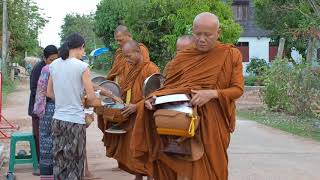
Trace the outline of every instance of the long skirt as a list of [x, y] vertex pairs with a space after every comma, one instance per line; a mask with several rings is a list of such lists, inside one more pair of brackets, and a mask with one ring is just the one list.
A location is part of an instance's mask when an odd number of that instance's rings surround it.
[[84, 163], [86, 155], [86, 128], [84, 124], [80, 124], [68, 122], [60, 120], [54, 119], [52, 124], [53, 144], [53, 155], [54, 165], [53, 172], [55, 180], [82, 180], [84, 173]]
[[39, 127], [40, 141], [40, 175], [53, 175], [53, 160], [52, 149], [53, 145], [52, 140], [52, 132], [51, 127], [55, 106], [54, 101], [48, 101], [46, 105], [45, 112], [44, 116], [40, 119]]

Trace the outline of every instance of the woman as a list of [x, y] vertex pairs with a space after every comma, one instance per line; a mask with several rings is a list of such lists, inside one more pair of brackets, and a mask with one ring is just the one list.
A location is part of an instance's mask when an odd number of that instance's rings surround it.
[[53, 45], [48, 45], [44, 50], [44, 59], [47, 65], [42, 68], [41, 73], [39, 79], [37, 83], [37, 87], [34, 108], [33, 113], [38, 116], [40, 120], [39, 125], [40, 157], [39, 161], [40, 169], [40, 179], [46, 178], [47, 179], [53, 179], [53, 171], [52, 148], [51, 124], [54, 109], [54, 101], [48, 98], [46, 98], [48, 81], [49, 77], [49, 65], [53, 61], [58, 58], [58, 49]]
[[70, 35], [60, 49], [60, 58], [55, 61], [49, 66], [50, 74], [47, 92], [47, 96], [55, 99], [55, 110], [52, 125], [53, 147], [53, 159], [54, 163], [53, 172], [55, 180], [64, 180], [68, 179], [77, 180], [83, 179], [85, 155], [86, 137], [85, 115], [81, 101], [84, 91], [85, 89], [88, 104], [92, 106], [94, 102], [98, 104], [100, 101], [95, 97], [93, 87], [90, 78], [90, 72], [87, 63], [82, 62], [80, 59], [85, 53], [84, 49], [85, 45], [85, 40], [77, 33]]

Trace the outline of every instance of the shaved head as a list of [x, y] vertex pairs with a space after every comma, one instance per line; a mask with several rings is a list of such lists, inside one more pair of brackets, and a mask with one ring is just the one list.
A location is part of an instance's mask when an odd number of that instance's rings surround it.
[[114, 33], [114, 37], [116, 42], [117, 42], [121, 49], [122, 47], [123, 49], [124, 44], [127, 42], [132, 40], [132, 36], [127, 27], [123, 25], [119, 25], [116, 29]]
[[194, 42], [196, 46], [196, 47], [199, 51], [206, 52], [212, 49], [215, 43], [218, 39], [220, 35], [219, 20], [217, 16], [213, 14], [208, 12], [203, 12], [205, 13], [201, 13], [195, 17], [193, 24], [193, 31]]
[[132, 40], [127, 42], [126, 42], [123, 47], [123, 49], [132, 49], [136, 51], [140, 51], [140, 47], [138, 43], [136, 41]]
[[126, 27], [128, 26], [120, 25], [115, 29], [114, 35], [115, 33], [115, 36], [118, 32], [119, 33], [126, 35], [130, 35], [131, 37], [131, 34], [128, 28]]
[[198, 14], [195, 18], [193, 22], [193, 25], [197, 24], [200, 21], [206, 21], [207, 23], [211, 23], [215, 24], [219, 29], [220, 25], [219, 19], [215, 14], [208, 12], [205, 12]]
[[193, 42], [193, 36], [189, 35], [186, 35], [179, 37], [177, 40], [176, 46], [177, 50], [177, 52], [181, 51], [191, 46]]
[[123, 47], [122, 49], [125, 57], [126, 57], [127, 62], [132, 65], [135, 65], [141, 63], [143, 61], [143, 57], [141, 52], [139, 44], [135, 41], [133, 40], [129, 40], [131, 41], [126, 42]]

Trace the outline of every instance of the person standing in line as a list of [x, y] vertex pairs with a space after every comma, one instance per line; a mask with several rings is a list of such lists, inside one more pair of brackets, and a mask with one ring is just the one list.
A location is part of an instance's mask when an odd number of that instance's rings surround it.
[[[56, 47], [52, 45], [48, 45], [44, 50], [44, 56], [43, 60], [42, 60], [35, 65], [31, 72], [30, 77], [30, 92], [31, 90], [30, 96], [28, 110], [28, 115], [31, 116], [32, 120], [32, 127], [36, 146], [37, 158], [39, 162], [40, 156], [39, 133], [39, 121], [40, 117], [36, 114], [34, 114], [34, 108], [38, 83], [39, 78], [42, 70], [44, 66], [51, 63], [52, 61], [58, 57], [58, 51]], [[34, 175], [40, 175], [40, 173], [38, 172], [33, 172]]]
[[85, 115], [82, 102], [82, 98], [85, 90], [86, 94], [86, 99], [87, 105], [101, 104], [100, 100], [95, 97], [93, 86], [90, 79], [90, 71], [87, 63], [82, 62], [80, 59], [85, 53], [85, 40], [81, 35], [74, 33], [68, 37], [60, 49], [60, 58], [53, 62], [49, 67], [50, 75], [48, 83], [47, 96], [55, 100], [55, 110], [52, 125], [53, 151], [53, 160], [54, 164], [53, 169], [54, 178], [57, 180], [64, 180], [68, 179], [73, 180], [78, 180], [83, 179], [84, 173], [84, 163], [86, 155], [86, 130]]
[[54, 103], [51, 99], [46, 97], [47, 92], [47, 88], [49, 76], [49, 64], [59, 57], [58, 54], [58, 49], [53, 45], [48, 45], [44, 50], [44, 57], [47, 63], [47, 65], [42, 68], [40, 77], [38, 81], [34, 107], [33, 112], [39, 119], [39, 132], [40, 154], [39, 164], [40, 170], [40, 179], [44, 179], [48, 180], [53, 178], [52, 173], [53, 175], [52, 147], [51, 126], [52, 118], [54, 110]]

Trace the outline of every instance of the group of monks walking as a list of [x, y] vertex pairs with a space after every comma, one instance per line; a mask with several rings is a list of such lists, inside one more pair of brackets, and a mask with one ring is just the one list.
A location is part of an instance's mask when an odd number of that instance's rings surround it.
[[[163, 74], [165, 78], [163, 86], [145, 98], [143, 94], [143, 83], [151, 74], [160, 73], [159, 68], [150, 59], [148, 50], [146, 46], [133, 40], [132, 35], [126, 26], [121, 25], [117, 27], [114, 33], [115, 40], [120, 46], [115, 53], [113, 65], [107, 76], [107, 80], [116, 81], [122, 90], [122, 101], [129, 101], [121, 113], [127, 120], [120, 125], [127, 133], [113, 134], [105, 131], [113, 125], [105, 120], [103, 113], [98, 113], [98, 127], [104, 133], [103, 140], [106, 151], [106, 156], [117, 160], [119, 168], [136, 176], [136, 180], [142, 179], [146, 175], [148, 179], [163, 180], [228, 180], [228, 156], [227, 151], [230, 141], [230, 134], [235, 130], [235, 100], [242, 95], [244, 84], [242, 72], [242, 57], [240, 52], [232, 45], [222, 43], [218, 41], [220, 30], [218, 17], [211, 13], [205, 12], [196, 16], [193, 23], [192, 35], [182, 36], [177, 40], [177, 52], [174, 58], [167, 64]], [[195, 130], [194, 136], [189, 138], [192, 144], [192, 158], [184, 158], [165, 153], [161, 149], [167, 139], [157, 133], [154, 121], [154, 114], [155, 110], [154, 103], [156, 97], [181, 93], [191, 95], [190, 103], [196, 108], [199, 123]]]

